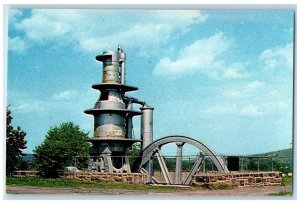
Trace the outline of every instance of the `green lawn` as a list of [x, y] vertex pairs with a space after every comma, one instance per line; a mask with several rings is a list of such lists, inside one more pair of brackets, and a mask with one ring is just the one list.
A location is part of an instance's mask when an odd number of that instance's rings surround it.
[[268, 194], [271, 196], [292, 196], [292, 192], [282, 191], [283, 192]]
[[181, 190], [181, 188], [179, 188], [168, 186], [151, 186], [140, 184], [129, 184], [118, 182], [113, 183], [111, 182], [98, 182], [100, 181], [94, 182], [84, 182], [76, 180], [58, 179], [50, 179], [30, 177], [20, 178], [13, 178], [7, 177], [6, 180], [6, 185], [27, 186], [49, 187], [63, 187], [84, 188], [91, 188], [112, 189], [117, 189], [138, 190], [156, 190], [160, 191], [175, 190]]
[[282, 178], [282, 185], [284, 186], [288, 185], [292, 185], [293, 177], [286, 177], [288, 176]]

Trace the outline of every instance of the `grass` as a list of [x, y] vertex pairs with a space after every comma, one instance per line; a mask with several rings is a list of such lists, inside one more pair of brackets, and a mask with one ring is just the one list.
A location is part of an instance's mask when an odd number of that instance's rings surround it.
[[292, 185], [293, 178], [288, 176], [284, 177], [282, 179], [282, 186]]
[[138, 190], [155, 190], [160, 191], [177, 190], [181, 190], [180, 188], [168, 186], [151, 186], [140, 184], [129, 184], [118, 182], [107, 182], [109, 183], [96, 181], [87, 182], [83, 182], [78, 180], [56, 179], [50, 179], [31, 177], [17, 178], [13, 178], [7, 177], [6, 180], [6, 185], [23, 186], [49, 187], [59, 187], [80, 188], [90, 188], [111, 189], [117, 189]]
[[281, 191], [281, 192], [269, 194], [271, 196], [292, 196], [292, 192], [288, 191]]

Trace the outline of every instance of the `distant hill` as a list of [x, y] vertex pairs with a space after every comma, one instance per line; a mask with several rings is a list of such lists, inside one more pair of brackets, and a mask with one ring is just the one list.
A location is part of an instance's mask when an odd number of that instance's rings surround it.
[[288, 149], [281, 150], [263, 153], [259, 154], [249, 155], [248, 166], [248, 168], [252, 170], [256, 168], [255, 163], [256, 162], [252, 163], [255, 159], [260, 161], [260, 168], [263, 170], [269, 170], [270, 168], [270, 160], [273, 164], [273, 170], [280, 171], [284, 173], [288, 173], [293, 171], [293, 152], [292, 148], [288, 148]]
[[277, 155], [277, 157], [282, 158], [292, 158], [293, 156], [293, 152], [292, 148], [287, 148], [289, 149], [286, 149], [275, 151], [265, 153], [252, 155], [250, 156], [264, 156], [275, 155], [273, 156]]

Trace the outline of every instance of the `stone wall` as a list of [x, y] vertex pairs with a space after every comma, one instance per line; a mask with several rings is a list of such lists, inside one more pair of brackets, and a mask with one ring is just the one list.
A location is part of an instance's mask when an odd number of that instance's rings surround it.
[[14, 177], [38, 177], [38, 171], [14, 171], [13, 174]]
[[218, 173], [201, 173], [194, 176], [192, 182], [195, 185], [210, 185], [214, 186], [223, 185], [230, 185], [238, 187], [259, 186], [268, 186], [281, 185], [282, 177], [282, 173], [280, 172], [232, 172], [230, 173], [226, 173], [222, 174]]
[[82, 181], [91, 181], [110, 182], [118, 182], [129, 183], [142, 184], [146, 184], [148, 181], [148, 176], [147, 174], [137, 173], [100, 173], [80, 172], [73, 173], [69, 172], [65, 172], [60, 174], [61, 179], [62, 178], [69, 179], [74, 179]]
[[[60, 172], [59, 174], [60, 178], [71, 179], [73, 179], [83, 181], [90, 181], [111, 182], [120, 182], [138, 184], [146, 184], [148, 181], [148, 176], [147, 174], [137, 173], [100, 173], [80, 172]], [[13, 176], [16, 177], [39, 177], [39, 175], [38, 171], [15, 171]]]

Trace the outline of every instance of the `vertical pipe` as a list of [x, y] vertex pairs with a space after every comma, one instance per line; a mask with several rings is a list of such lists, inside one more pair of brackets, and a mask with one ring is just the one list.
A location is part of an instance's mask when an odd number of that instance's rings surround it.
[[125, 84], [125, 61], [121, 63], [121, 84]]
[[119, 49], [119, 58], [120, 56], [119, 61], [121, 68], [121, 84], [125, 84], [125, 74], [126, 76], [125, 71], [125, 66], [126, 54], [124, 53], [122, 47], [121, 49], [119, 45], [118, 51]]
[[[142, 112], [141, 121], [141, 130], [142, 150], [146, 149], [144, 148], [146, 147], [153, 142], [153, 112], [154, 108], [151, 107], [145, 104], [140, 108]], [[145, 164], [144, 168], [149, 172], [152, 172], [153, 174], [153, 162], [149, 160], [149, 162]]]
[[153, 110], [155, 109], [145, 104], [144, 106], [140, 108], [142, 112], [141, 121], [141, 131], [142, 147], [142, 151], [147, 146], [153, 142]]

